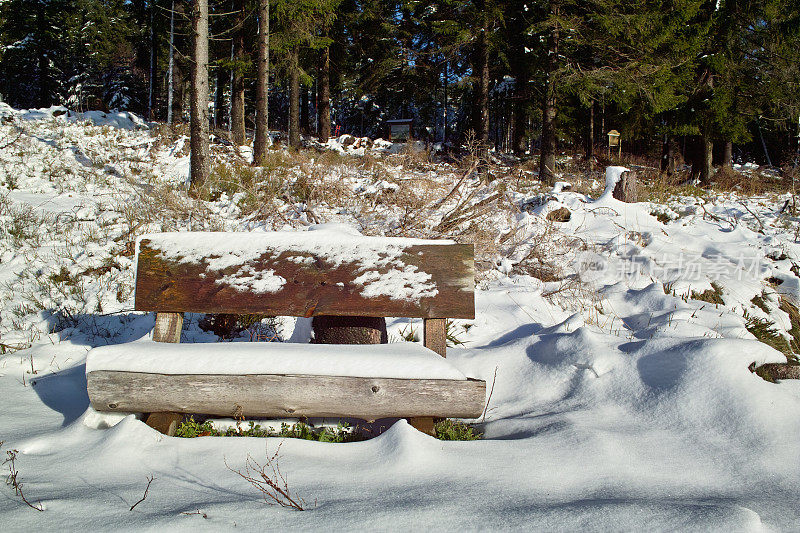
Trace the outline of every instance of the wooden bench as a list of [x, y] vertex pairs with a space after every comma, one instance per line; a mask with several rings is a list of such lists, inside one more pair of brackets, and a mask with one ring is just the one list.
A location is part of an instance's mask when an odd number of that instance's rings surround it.
[[[87, 355], [87, 387], [92, 407], [98, 411], [154, 413], [148, 422], [164, 431], [175, 418], [167, 413], [188, 413], [243, 417], [349, 417], [370, 420], [391, 417], [409, 417], [416, 426], [430, 431], [433, 417], [478, 418], [484, 407], [486, 382], [465, 377], [446, 361], [446, 318], [474, 318], [474, 263], [472, 246], [436, 241], [355, 236], [324, 228], [320, 231], [256, 233], [171, 233], [144, 235], [137, 244], [136, 310], [157, 312], [153, 340], [96, 348]], [[413, 343], [355, 346], [287, 343], [163, 344], [180, 342], [184, 312], [241, 314], [254, 313], [279, 316], [423, 317], [424, 347]]]

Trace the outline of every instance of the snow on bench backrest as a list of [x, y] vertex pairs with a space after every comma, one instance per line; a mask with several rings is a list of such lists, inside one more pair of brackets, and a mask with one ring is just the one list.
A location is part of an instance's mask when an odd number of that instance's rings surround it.
[[345, 316], [384, 316], [438, 318], [474, 318], [474, 257], [472, 245], [461, 245], [446, 241], [360, 236], [324, 229], [319, 231], [234, 233], [208, 232], [157, 233], [142, 236], [137, 243], [136, 309], [144, 311], [216, 313], [257, 313], [294, 316], [332, 315]]

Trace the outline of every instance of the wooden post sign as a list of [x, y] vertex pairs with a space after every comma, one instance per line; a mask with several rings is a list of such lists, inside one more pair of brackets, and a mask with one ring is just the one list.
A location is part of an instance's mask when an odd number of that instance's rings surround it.
[[621, 158], [621, 137], [620, 133], [616, 130], [611, 129], [608, 133], [608, 154], [610, 159], [610, 153], [612, 147], [618, 147], [618, 159]]

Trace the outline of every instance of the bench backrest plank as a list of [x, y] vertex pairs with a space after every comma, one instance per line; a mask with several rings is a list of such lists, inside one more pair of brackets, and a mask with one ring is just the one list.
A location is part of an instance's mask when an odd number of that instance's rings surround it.
[[[244, 261], [234, 262], [229, 257], [222, 261], [212, 252], [200, 260], [182, 257], [167, 249], [164, 242], [144, 237], [139, 244], [135, 304], [136, 310], [209, 313], [256, 313], [293, 316], [333, 315], [342, 316], [384, 316], [435, 318], [474, 318], [474, 254], [472, 245], [444, 244], [416, 244], [388, 250], [383, 255], [373, 247], [369, 251], [372, 263], [360, 262], [357, 245], [350, 253], [333, 258], [321, 245], [319, 250], [287, 250], [284, 246], [272, 247], [263, 240], [254, 240], [255, 252], [249, 251]], [[351, 255], [351, 260], [341, 261]]]

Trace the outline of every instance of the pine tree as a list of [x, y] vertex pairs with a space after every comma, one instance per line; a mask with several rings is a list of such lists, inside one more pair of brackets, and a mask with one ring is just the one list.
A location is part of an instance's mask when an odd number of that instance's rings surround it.
[[290, 100], [289, 127], [289, 145], [295, 148], [300, 147], [300, 83], [308, 84], [310, 77], [307, 72], [301, 68], [300, 58], [301, 50], [308, 48], [318, 50], [329, 45], [330, 39], [318, 35], [317, 29], [321, 26], [327, 26], [334, 17], [339, 0], [276, 0], [275, 5], [275, 13], [280, 30], [274, 34], [275, 47], [277, 51], [285, 56], [283, 66], [289, 77]]

